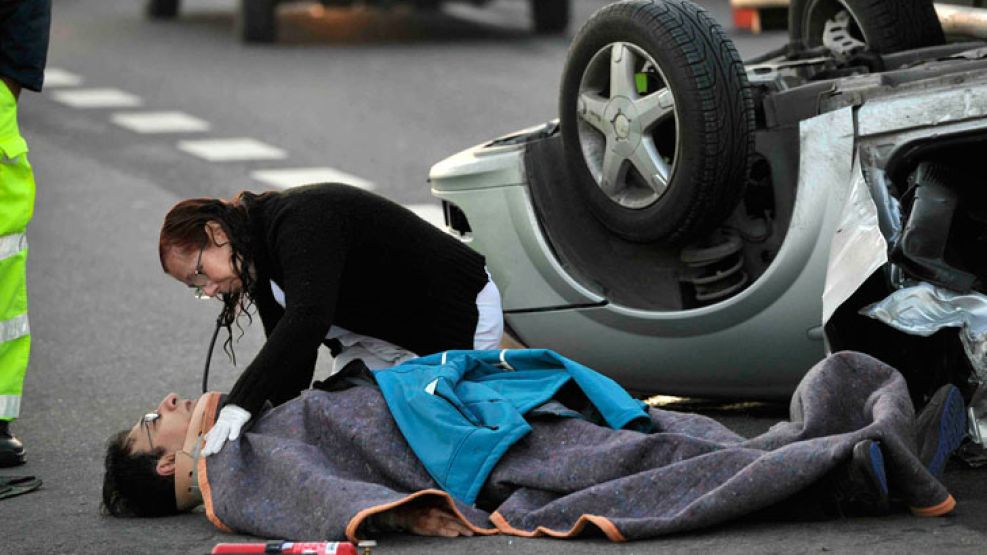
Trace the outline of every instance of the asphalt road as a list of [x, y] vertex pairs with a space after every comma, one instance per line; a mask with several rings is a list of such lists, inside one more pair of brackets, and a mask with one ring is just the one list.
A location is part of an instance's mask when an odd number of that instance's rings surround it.
[[[536, 37], [529, 32], [525, 2], [501, 0], [482, 10], [459, 5], [439, 14], [324, 11], [293, 4], [279, 15], [284, 40], [271, 46], [243, 46], [233, 36], [233, 2], [186, 1], [179, 21], [149, 23], [138, 1], [56, 0], [49, 67], [54, 70], [45, 94], [23, 94], [21, 119], [40, 188], [35, 219], [30, 229], [29, 284], [34, 345], [21, 418], [13, 427], [27, 444], [29, 464], [0, 474], [36, 474], [46, 481], [41, 491], [0, 502], [0, 553], [206, 553], [215, 542], [237, 539], [216, 531], [200, 514], [153, 520], [119, 520], [98, 515], [103, 443], [110, 433], [129, 425], [170, 390], [192, 396], [198, 391], [201, 367], [217, 304], [192, 299], [186, 290], [163, 276], [155, 256], [158, 227], [166, 209], [188, 196], [228, 196], [239, 190], [268, 188], [289, 170], [344, 172], [362, 184], [433, 217], [425, 179], [431, 164], [469, 145], [555, 117], [558, 83], [569, 37]], [[983, 472], [952, 466], [946, 478], [960, 505], [954, 517], [922, 521], [908, 516], [806, 523], [737, 523], [700, 533], [622, 545], [596, 540], [566, 542], [500, 537], [451, 541], [408, 537], [382, 537], [377, 553], [498, 553], [807, 552], [982, 552], [987, 526]], [[704, 407], [742, 433], [753, 434], [784, 416], [784, 406]], [[188, 140], [250, 138], [267, 159], [215, 161], [224, 151], [200, 152], [205, 145]], [[200, 130], [144, 134], [120, 125], [131, 112], [177, 112], [184, 116], [164, 118], [164, 125], [186, 125]], [[752, 37], [731, 30], [743, 55], [751, 56], [781, 43], [781, 34]], [[221, 354], [216, 356], [211, 386], [228, 389], [237, 373]], [[249, 328], [237, 348], [243, 364], [259, 345], [259, 324]], [[603, 0], [575, 0], [574, 23], [584, 21]], [[719, 19], [729, 24], [726, 0], [704, 1]], [[79, 103], [115, 100], [124, 106], [82, 108]], [[90, 89], [116, 89], [112, 94], [73, 94]]]

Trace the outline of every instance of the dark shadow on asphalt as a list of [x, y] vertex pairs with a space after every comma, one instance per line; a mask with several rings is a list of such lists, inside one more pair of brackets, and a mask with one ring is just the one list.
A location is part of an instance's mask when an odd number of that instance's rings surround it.
[[652, 405], [657, 408], [682, 412], [694, 412], [713, 417], [720, 416], [745, 416], [757, 418], [771, 418], [785, 421], [788, 417], [788, 403], [752, 402], [745, 402], [687, 398], [677, 398], [674, 400]]
[[789, 419], [788, 403], [716, 400], [692, 398], [666, 397], [657, 396], [645, 400], [649, 405], [662, 410], [700, 414], [714, 419], [741, 436], [749, 438], [765, 432], [772, 424]]

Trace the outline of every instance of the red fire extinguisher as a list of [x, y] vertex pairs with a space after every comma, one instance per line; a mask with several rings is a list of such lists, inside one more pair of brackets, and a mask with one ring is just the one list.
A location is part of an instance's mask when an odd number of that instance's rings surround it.
[[[276, 541], [263, 543], [219, 543], [211, 550], [211, 555], [256, 555], [271, 554], [294, 555], [358, 555], [357, 547], [348, 542], [289, 542]], [[376, 545], [375, 542], [360, 542], [360, 546], [363, 550], [364, 555], [369, 555], [370, 548]]]

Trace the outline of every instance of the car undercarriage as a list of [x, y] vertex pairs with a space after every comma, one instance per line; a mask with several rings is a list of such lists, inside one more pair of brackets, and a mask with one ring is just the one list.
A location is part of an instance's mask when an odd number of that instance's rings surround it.
[[[794, 5], [825, 21], [800, 26], [791, 43], [743, 64], [715, 23], [685, 0], [624, 2], [601, 9], [574, 38], [563, 76], [559, 119], [479, 145], [434, 165], [429, 179], [433, 194], [443, 200], [450, 230], [483, 254], [503, 294], [506, 320], [517, 340], [530, 346], [551, 348], [600, 369], [632, 390], [687, 396], [771, 399], [788, 397], [803, 372], [827, 352], [849, 349], [870, 353], [903, 371], [917, 406], [945, 381], [959, 384], [970, 402], [987, 378], [987, 265], [982, 256], [987, 238], [987, 201], [979, 160], [987, 139], [987, 43], [945, 38], [937, 20], [914, 20], [905, 37], [886, 35], [887, 20], [932, 12], [932, 2], [907, 1], [869, 21], [856, 21], [862, 2]], [[986, 412], [973, 402], [978, 422]]]

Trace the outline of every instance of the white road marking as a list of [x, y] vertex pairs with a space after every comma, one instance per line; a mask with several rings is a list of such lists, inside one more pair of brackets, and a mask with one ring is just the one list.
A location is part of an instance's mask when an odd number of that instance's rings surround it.
[[208, 131], [211, 125], [205, 121], [184, 113], [176, 111], [166, 111], [164, 112], [122, 112], [113, 114], [111, 120], [116, 124], [135, 132], [147, 134], [166, 133], [195, 132]]
[[439, 205], [429, 204], [413, 204], [404, 206], [423, 219], [441, 229], [445, 230], [446, 228], [443, 209]]
[[366, 190], [372, 190], [376, 187], [374, 183], [364, 179], [330, 167], [312, 167], [308, 168], [296, 168], [260, 170], [251, 173], [252, 178], [278, 188], [285, 189], [305, 184], [325, 182], [336, 182], [348, 184]]
[[179, 142], [177, 147], [181, 150], [209, 161], [215, 162], [261, 160], [283, 159], [288, 155], [284, 150], [250, 138], [231, 138], [225, 139], [190, 140]]
[[43, 86], [46, 88], [73, 87], [80, 85], [82, 82], [82, 77], [62, 69], [49, 67], [45, 69]]
[[52, 98], [56, 101], [75, 108], [113, 108], [134, 107], [142, 105], [141, 98], [121, 90], [108, 88], [100, 89], [80, 89], [57, 91], [53, 93]]

